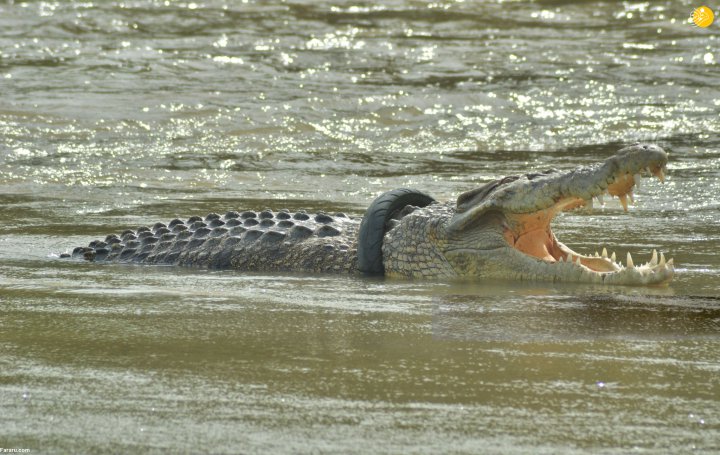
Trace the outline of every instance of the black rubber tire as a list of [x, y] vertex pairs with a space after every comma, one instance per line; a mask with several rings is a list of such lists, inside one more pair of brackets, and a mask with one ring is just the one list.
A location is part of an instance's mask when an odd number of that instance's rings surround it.
[[431, 196], [413, 189], [401, 188], [383, 193], [373, 201], [367, 210], [360, 225], [358, 247], [358, 268], [361, 272], [372, 275], [384, 274], [384, 267], [382, 259], [382, 243], [388, 221], [399, 211], [408, 205], [424, 207], [435, 201]]

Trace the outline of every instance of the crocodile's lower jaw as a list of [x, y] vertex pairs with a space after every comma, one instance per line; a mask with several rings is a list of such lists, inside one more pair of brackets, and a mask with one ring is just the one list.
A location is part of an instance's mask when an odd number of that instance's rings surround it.
[[647, 263], [640, 265], [635, 265], [629, 252], [625, 266], [615, 261], [615, 254], [608, 258], [604, 248], [602, 255], [588, 256], [577, 254], [560, 242], [557, 242], [558, 248], [567, 254], [556, 261], [539, 260], [525, 256], [538, 263], [536, 267], [544, 269], [542, 275], [551, 276], [554, 281], [566, 281], [592, 283], [635, 285], [665, 285], [674, 277], [674, 265], [672, 259], [666, 261], [663, 253], [658, 254], [654, 249], [651, 258]]

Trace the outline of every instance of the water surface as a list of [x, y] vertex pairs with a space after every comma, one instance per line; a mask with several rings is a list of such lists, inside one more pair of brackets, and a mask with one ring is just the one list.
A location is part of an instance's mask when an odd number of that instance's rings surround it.
[[[720, 28], [699, 29], [686, 23], [695, 4], [687, 1], [623, 2], [306, 1], [174, 2], [142, 0], [118, 2], [3, 2], [0, 6], [0, 377], [0, 445], [41, 452], [242, 452], [595, 453], [720, 451], [720, 258], [719, 209], [720, 109]], [[604, 247], [645, 262], [655, 248], [676, 259], [677, 276], [667, 288], [611, 288], [534, 283], [450, 283], [218, 271], [61, 261], [52, 255], [124, 229], [231, 209], [300, 208], [361, 214], [377, 194], [396, 187], [416, 187], [443, 201], [499, 176], [551, 167], [564, 169], [601, 160], [635, 140], [658, 143], [671, 153], [666, 184], [645, 181], [627, 215], [617, 202], [557, 217], [553, 228], [562, 240], [584, 254]]]

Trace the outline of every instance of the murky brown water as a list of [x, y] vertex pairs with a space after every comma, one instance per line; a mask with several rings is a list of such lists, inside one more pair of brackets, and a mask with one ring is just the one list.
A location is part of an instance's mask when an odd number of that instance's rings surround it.
[[[696, 4], [686, 1], [636, 2], [464, 2], [460, 1], [314, 2], [167, 2], [145, 0], [122, 2], [0, 2], [0, 375], [0, 448], [28, 448], [34, 453], [140, 452], [419, 453], [712, 453], [720, 451], [720, 207], [717, 201], [720, 171], [720, 25], [700, 30], [685, 21]], [[444, 200], [497, 176], [549, 167], [567, 168], [596, 161], [637, 140], [657, 142], [671, 152], [667, 183], [648, 182], [636, 193], [637, 204], [625, 215], [618, 203], [558, 217], [554, 229], [562, 240], [584, 253], [606, 246], [622, 257], [630, 250], [645, 261], [654, 247], [675, 258], [678, 274], [669, 288], [609, 288], [544, 284], [417, 282], [330, 276], [276, 275], [59, 261], [51, 255], [124, 228], [227, 209], [304, 208], [361, 214], [374, 196], [387, 189], [411, 185]]]

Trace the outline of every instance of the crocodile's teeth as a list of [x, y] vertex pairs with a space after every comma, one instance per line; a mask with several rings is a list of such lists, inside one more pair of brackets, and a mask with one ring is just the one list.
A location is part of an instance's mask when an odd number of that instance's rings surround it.
[[619, 196], [619, 199], [622, 205], [625, 212], [628, 212], [628, 207], [627, 196], [623, 194]]
[[657, 251], [654, 249], [653, 248], [652, 255], [650, 262], [650, 265], [654, 267], [655, 266], [658, 264], [658, 258]]
[[633, 268], [634, 266], [634, 265], [630, 252], [628, 252], [627, 255], [627, 268]]
[[616, 262], [616, 255], [614, 251], [611, 256], [611, 260], [614, 262]]
[[662, 269], [663, 266], [664, 268], [666, 264], [665, 256], [664, 258], [664, 253], [661, 252], [660, 254], [660, 258], [659, 265]]
[[595, 250], [594, 256], [596, 257], [600, 257], [599, 253], [596, 251]]
[[608, 256], [607, 249], [604, 247], [603, 247], [601, 255], [603, 258], [607, 258]]
[[667, 261], [667, 265], [670, 269], [671, 268], [674, 266], [674, 259], [672, 258]]
[[575, 263], [579, 268], [582, 264], [581, 263], [581, 259], [579, 255], [576, 259]]

